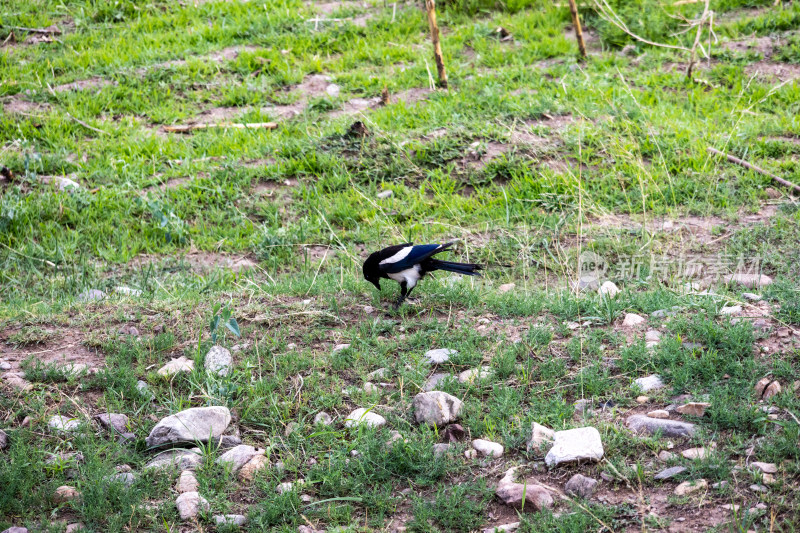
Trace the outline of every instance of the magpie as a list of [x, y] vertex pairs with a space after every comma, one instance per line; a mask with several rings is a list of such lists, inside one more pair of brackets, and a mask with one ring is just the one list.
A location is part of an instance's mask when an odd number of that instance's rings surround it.
[[399, 283], [401, 290], [399, 299], [396, 304], [395, 309], [399, 307], [414, 288], [419, 280], [428, 273], [437, 270], [452, 272], [464, 275], [477, 276], [482, 275], [477, 271], [483, 268], [477, 264], [452, 262], [434, 259], [433, 256], [451, 247], [454, 243], [450, 242], [443, 244], [432, 244], [416, 245], [408, 243], [391, 246], [373, 253], [368, 257], [363, 266], [363, 274], [365, 279], [371, 283], [380, 291], [380, 278], [391, 279]]

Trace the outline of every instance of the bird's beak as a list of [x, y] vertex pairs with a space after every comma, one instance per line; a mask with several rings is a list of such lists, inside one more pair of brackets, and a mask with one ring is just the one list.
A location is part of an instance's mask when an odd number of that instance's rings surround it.
[[370, 280], [371, 283], [376, 287], [379, 292], [381, 291], [380, 280]]

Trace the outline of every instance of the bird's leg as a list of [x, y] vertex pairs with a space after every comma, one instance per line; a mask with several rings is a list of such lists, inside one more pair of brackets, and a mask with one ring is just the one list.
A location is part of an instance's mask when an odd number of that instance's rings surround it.
[[395, 305], [395, 310], [399, 309], [402, 304], [406, 298], [409, 292], [407, 287], [407, 283], [404, 281], [400, 283], [401, 291], [401, 293], [399, 298]]

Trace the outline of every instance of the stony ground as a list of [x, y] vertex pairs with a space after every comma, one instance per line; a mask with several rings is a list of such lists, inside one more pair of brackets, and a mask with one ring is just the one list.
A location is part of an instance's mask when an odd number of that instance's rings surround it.
[[[416, 3], [302, 2], [13, 0], [0, 6], [0, 458], [0, 531], [32, 531], [794, 531], [800, 524], [800, 211], [795, 193], [766, 176], [708, 154], [708, 146], [731, 153], [800, 184], [800, 4], [766, 0], [713, 0], [714, 33], [701, 32], [701, 61], [687, 79], [688, 52], [641, 43], [581, 2], [590, 57], [579, 62], [568, 9], [545, 0], [459, 1], [439, 6], [449, 90], [438, 89], [425, 14]], [[400, 311], [392, 310], [395, 286], [378, 293], [360, 277], [366, 253], [395, 242], [439, 242], [460, 238], [451, 257], [486, 264], [484, 278], [427, 278]], [[701, 3], [609, 2], [629, 31], [655, 43], [691, 47], [697, 30], [683, 31], [702, 10]]]

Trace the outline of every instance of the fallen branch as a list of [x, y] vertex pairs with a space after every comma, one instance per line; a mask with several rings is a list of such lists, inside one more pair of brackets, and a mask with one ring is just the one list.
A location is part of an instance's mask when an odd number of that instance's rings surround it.
[[69, 113], [66, 115], [80, 125], [86, 128], [97, 132], [103, 134], [108, 134], [108, 132], [94, 127], [78, 119]]
[[447, 89], [448, 85], [447, 75], [444, 64], [440, 40], [440, 34], [438, 25], [436, 20], [435, 7], [435, 0], [426, 0], [426, 7], [432, 43], [434, 48], [434, 56], [438, 72], [439, 84], [442, 88]]
[[793, 189], [798, 192], [800, 192], [800, 185], [795, 184], [777, 176], [759, 167], [738, 158], [734, 156], [720, 151], [712, 147], [708, 147], [707, 149], [710, 153], [723, 156], [732, 162], [759, 173], [770, 177], [777, 182], [783, 185]]
[[576, 37], [578, 44], [580, 55], [585, 58], [587, 54], [582, 30], [577, 7], [576, 0], [569, 0], [570, 11], [573, 23], [575, 30]]
[[51, 26], [44, 28], [33, 28], [13, 26], [3, 26], [6, 28], [13, 30], [17, 30], [31, 33], [48, 34], [60, 34], [63, 32], [56, 26]]
[[225, 129], [229, 128], [244, 129], [277, 129], [278, 124], [274, 122], [266, 122], [264, 123], [225, 123], [203, 124], [178, 125], [174, 126], [164, 126], [163, 128], [164, 132], [182, 133], [190, 132], [196, 130], [217, 128], [221, 128]]

